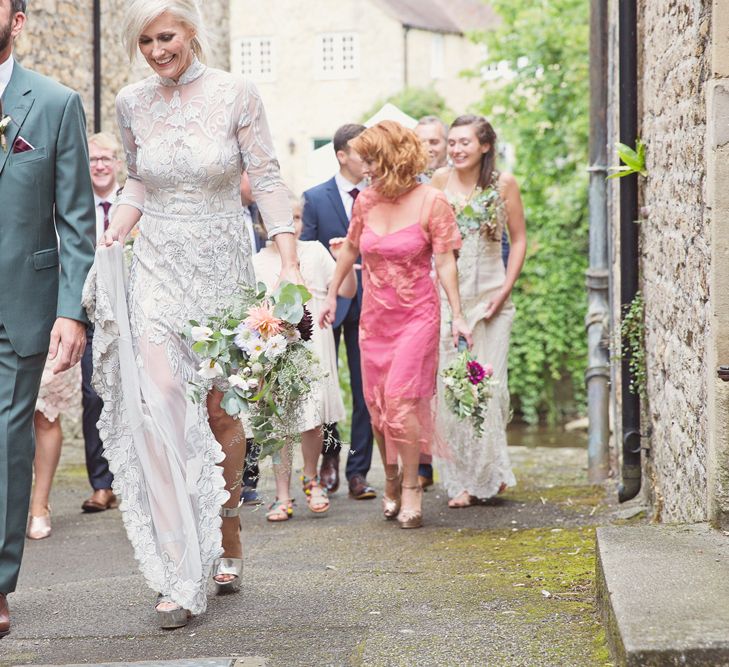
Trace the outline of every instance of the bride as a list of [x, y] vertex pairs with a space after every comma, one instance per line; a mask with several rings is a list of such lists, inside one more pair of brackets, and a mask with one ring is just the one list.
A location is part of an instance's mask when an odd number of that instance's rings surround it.
[[[246, 442], [241, 424], [220, 407], [224, 377], [199, 406], [187, 398], [187, 385], [201, 363], [180, 334], [189, 320], [214, 315], [235, 302], [241, 284], [254, 285], [250, 243], [241, 211], [239, 186], [242, 169], [248, 172], [259, 209], [282, 258], [282, 279], [301, 284], [289, 198], [279, 172], [261, 99], [253, 83], [205, 65], [206, 38], [199, 8], [195, 0], [131, 0], [122, 29], [131, 60], [138, 49], [155, 74], [122, 90], [117, 97], [117, 114], [130, 174], [110, 225], [100, 241], [96, 265], [95, 381], [105, 402], [100, 424], [107, 457], [115, 476], [115, 492], [121, 496], [124, 523], [145, 580], [159, 595], [155, 608], [162, 628], [183, 627], [190, 616], [205, 611], [207, 579], [211, 573], [219, 592], [238, 589], [243, 569], [238, 505]], [[132, 344], [125, 349], [123, 321], [118, 322], [117, 345], [103, 304], [114, 286], [104, 282], [104, 265], [137, 224], [138, 230], [129, 277], [128, 296], [117, 300], [117, 309], [127, 310]], [[124, 349], [131, 361], [124, 363]]]

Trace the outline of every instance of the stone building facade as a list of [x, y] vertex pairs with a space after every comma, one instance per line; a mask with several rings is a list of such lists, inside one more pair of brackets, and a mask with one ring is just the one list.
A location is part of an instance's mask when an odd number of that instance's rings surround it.
[[345, 123], [359, 122], [375, 103], [408, 87], [433, 87], [456, 113], [463, 113], [482, 97], [481, 81], [460, 76], [461, 71], [473, 69], [484, 59], [484, 52], [465, 33], [492, 28], [497, 20], [492, 10], [480, 0], [331, 0], [278, 0], [271, 2], [256, 0], [231, 0], [231, 66], [233, 71], [250, 76], [261, 90], [285, 182], [297, 193], [320, 182], [321, 177], [311, 166], [312, 150], [331, 140], [336, 128]]
[[[78, 91], [82, 96], [87, 116], [87, 122], [90, 132], [95, 128], [94, 109], [94, 57], [93, 0], [32, 0], [28, 5], [28, 21], [17, 45], [16, 56], [23, 65], [45, 74]], [[129, 0], [99, 0], [101, 7], [101, 70], [102, 74], [100, 127], [106, 131], [116, 132], [114, 102], [117, 91], [126, 84], [149, 74], [149, 68], [141, 63], [130, 65], [121, 41], [120, 24]], [[211, 56], [209, 65], [229, 70], [229, 0], [204, 0], [204, 15], [211, 38]]]
[[[729, 440], [724, 432], [729, 428], [729, 391], [717, 380], [716, 367], [721, 363], [729, 364], [729, 345], [726, 333], [729, 322], [729, 283], [727, 219], [729, 208], [729, 148], [729, 59], [726, 55], [729, 32], [729, 3], [707, 0], [638, 0], [638, 135], [646, 146], [647, 177], [640, 177], [640, 287], [645, 303], [646, 399], [642, 402], [643, 464], [643, 492], [654, 508], [654, 518], [667, 522], [693, 522], [710, 520], [722, 525], [729, 505]], [[618, 248], [617, 195], [620, 180], [614, 180], [611, 210], [614, 248]], [[617, 62], [617, 0], [611, 0], [612, 59]], [[614, 109], [610, 145], [617, 141], [617, 73], [613, 70]], [[614, 286], [619, 284], [618, 253], [614, 252]], [[619, 160], [613, 151], [612, 165]]]

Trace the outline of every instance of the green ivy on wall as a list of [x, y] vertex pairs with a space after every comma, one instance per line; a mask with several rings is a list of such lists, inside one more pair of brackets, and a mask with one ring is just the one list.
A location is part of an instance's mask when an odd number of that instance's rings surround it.
[[647, 379], [646, 364], [646, 355], [644, 341], [644, 304], [641, 292], [639, 290], [629, 305], [625, 306], [620, 329], [622, 350], [622, 354], [628, 353], [628, 363], [632, 377], [630, 385], [630, 391], [644, 399], [646, 398], [646, 383]]

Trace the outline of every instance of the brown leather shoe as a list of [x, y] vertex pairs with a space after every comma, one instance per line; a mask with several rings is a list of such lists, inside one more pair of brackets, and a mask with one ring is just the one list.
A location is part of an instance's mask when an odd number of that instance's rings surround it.
[[323, 454], [319, 475], [320, 483], [327, 488], [329, 493], [333, 493], [337, 491], [340, 483], [339, 476], [339, 454]]
[[434, 481], [433, 477], [429, 477], [418, 475], [418, 484], [422, 487], [424, 491], [429, 487], [433, 485]]
[[117, 499], [111, 489], [98, 489], [100, 490], [95, 490], [91, 497], [82, 503], [82, 510], [86, 513], [94, 513], [103, 511], [117, 507]]
[[376, 497], [376, 491], [370, 486], [369, 486], [365, 477], [361, 475], [353, 475], [349, 480], [349, 496], [357, 500], [371, 499]]
[[0, 639], [10, 633], [10, 618], [6, 595], [0, 592]]

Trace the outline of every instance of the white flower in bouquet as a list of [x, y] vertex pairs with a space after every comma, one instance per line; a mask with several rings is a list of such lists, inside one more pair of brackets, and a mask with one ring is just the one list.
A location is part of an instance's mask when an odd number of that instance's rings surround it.
[[228, 381], [231, 387], [242, 388], [246, 388], [247, 384], [246, 380], [238, 374], [233, 375], [229, 376]]
[[212, 359], [204, 359], [200, 365], [199, 371], [200, 376], [206, 379], [213, 379], [225, 376], [223, 369], [220, 364]]
[[235, 328], [235, 334], [234, 342], [237, 347], [242, 350], [248, 352], [248, 346], [253, 340], [257, 340], [260, 338], [255, 333], [242, 323]]
[[194, 342], [205, 341], [210, 341], [214, 332], [210, 327], [204, 326], [193, 326], [190, 331], [191, 333], [191, 337]]
[[287, 346], [286, 338], [279, 333], [268, 340], [265, 347], [265, 354], [270, 359], [274, 359], [284, 352]]
[[247, 389], [252, 390], [256, 390], [259, 386], [260, 381], [259, 379], [254, 377], [255, 378], [250, 378], [245, 382]]
[[260, 376], [263, 372], [264, 368], [262, 364], [259, 362], [255, 362], [251, 365], [250, 369], [251, 373], [255, 376]]

